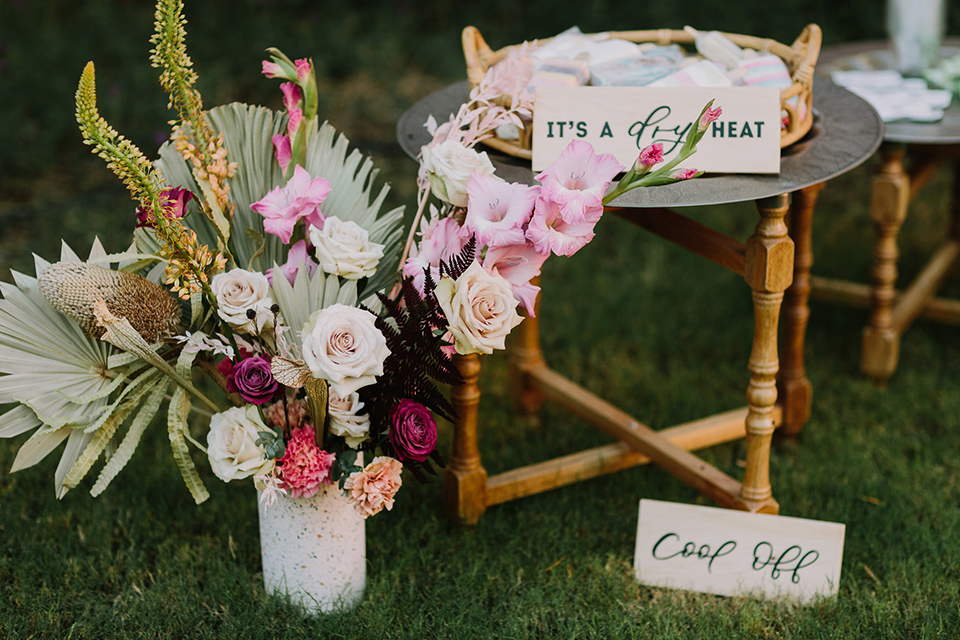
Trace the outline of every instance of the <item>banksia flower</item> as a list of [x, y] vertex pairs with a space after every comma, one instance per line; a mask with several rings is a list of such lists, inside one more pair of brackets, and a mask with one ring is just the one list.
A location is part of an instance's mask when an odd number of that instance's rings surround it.
[[86, 334], [94, 338], [100, 338], [106, 329], [98, 325], [95, 312], [97, 301], [103, 300], [110, 312], [117, 316], [126, 318], [134, 329], [149, 343], [153, 343], [166, 336], [175, 334], [181, 319], [180, 305], [162, 286], [137, 275], [105, 269], [101, 267], [84, 263], [58, 262], [49, 266], [38, 278], [39, 289], [43, 297], [53, 308], [75, 320]]

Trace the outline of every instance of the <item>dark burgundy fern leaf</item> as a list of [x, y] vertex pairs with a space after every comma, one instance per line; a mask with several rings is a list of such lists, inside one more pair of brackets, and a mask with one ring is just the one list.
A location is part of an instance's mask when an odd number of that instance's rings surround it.
[[471, 236], [461, 251], [447, 262], [441, 261], [439, 267], [440, 277], [449, 276], [455, 280], [463, 274], [476, 259], [476, 253], [477, 245], [475, 236]]

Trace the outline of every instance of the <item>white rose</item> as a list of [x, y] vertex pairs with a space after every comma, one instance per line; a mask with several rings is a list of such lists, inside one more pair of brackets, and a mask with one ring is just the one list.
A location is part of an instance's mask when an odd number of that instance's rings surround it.
[[[214, 276], [211, 282], [211, 289], [217, 300], [219, 316], [233, 327], [234, 331], [240, 333], [253, 333], [273, 324], [272, 300], [269, 296], [269, 283], [265, 275], [237, 268]], [[247, 310], [253, 310], [255, 315], [252, 319]]]
[[421, 166], [430, 180], [433, 193], [442, 200], [459, 207], [466, 207], [468, 202], [467, 193], [467, 184], [475, 171], [483, 175], [493, 175], [495, 170], [485, 151], [479, 153], [451, 139], [432, 147], [426, 146], [422, 148]]
[[436, 288], [436, 298], [449, 323], [449, 329], [455, 340], [455, 347], [458, 354], [481, 353], [491, 354], [494, 349], [505, 349], [505, 337], [523, 320], [516, 311], [518, 303], [513, 294], [511, 283], [501, 276], [489, 273], [476, 260], [457, 280], [444, 276]]
[[331, 433], [345, 438], [346, 444], [351, 447], [356, 447], [368, 438], [370, 425], [369, 415], [358, 413], [365, 406], [359, 399], [359, 394], [355, 392], [342, 397], [332, 391], [329, 396], [328, 411], [329, 425]]
[[261, 420], [257, 407], [248, 404], [245, 408], [235, 407], [212, 416], [210, 422], [210, 430], [207, 435], [208, 457], [215, 475], [225, 482], [268, 473], [274, 464], [274, 460], [265, 458], [263, 449], [256, 444], [260, 431], [270, 431]]
[[370, 242], [368, 231], [352, 221], [343, 221], [334, 216], [329, 216], [324, 221], [322, 230], [311, 224], [309, 231], [309, 240], [315, 248], [317, 262], [324, 272], [355, 280], [373, 275], [380, 260], [383, 256], [384, 245]]
[[331, 390], [342, 398], [362, 387], [375, 383], [376, 377], [383, 374], [383, 363], [390, 353], [383, 335], [375, 326], [375, 316], [368, 311], [341, 304], [335, 304], [312, 314], [304, 325], [301, 335], [303, 350], [303, 358], [314, 377], [326, 380], [330, 383]]

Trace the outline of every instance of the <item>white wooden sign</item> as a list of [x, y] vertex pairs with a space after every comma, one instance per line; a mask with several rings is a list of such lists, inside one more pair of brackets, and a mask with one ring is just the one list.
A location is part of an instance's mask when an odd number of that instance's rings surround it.
[[723, 114], [711, 125], [699, 144], [696, 153], [682, 164], [682, 168], [693, 168], [713, 173], [779, 173], [780, 149], [780, 90], [772, 87], [541, 87], [537, 89], [534, 111], [532, 154], [532, 169], [538, 171], [550, 167], [571, 140], [580, 139], [591, 143], [597, 152], [613, 154], [625, 168], [634, 164], [640, 150], [655, 142], [662, 143], [666, 160], [677, 154], [704, 105], [712, 98]]
[[845, 526], [841, 524], [644, 499], [640, 503], [638, 530], [635, 557], [635, 571], [639, 582], [650, 586], [667, 587], [720, 595], [752, 595], [771, 598], [784, 597], [806, 603], [818, 597], [836, 595], [840, 577]]

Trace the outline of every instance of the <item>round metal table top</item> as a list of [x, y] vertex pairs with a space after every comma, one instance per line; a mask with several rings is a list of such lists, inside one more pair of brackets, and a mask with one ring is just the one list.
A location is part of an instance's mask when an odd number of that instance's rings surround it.
[[[638, 188], [626, 193], [613, 202], [614, 206], [647, 208], [652, 207], [680, 207], [750, 201], [788, 193], [828, 180], [859, 165], [872, 155], [882, 141], [883, 125], [875, 111], [862, 99], [824, 78], [816, 78], [814, 86], [814, 124], [807, 136], [782, 151], [780, 173], [760, 175], [748, 174], [708, 174], [696, 179], [652, 188]], [[414, 158], [431, 139], [424, 125], [431, 114], [441, 124], [468, 99], [468, 83], [464, 81], [436, 91], [412, 106], [399, 120], [397, 128], [398, 142], [408, 155]], [[529, 184], [534, 182], [529, 162], [488, 149], [488, 155], [497, 169], [497, 175], [508, 181]]]
[[[833, 70], [883, 70], [896, 68], [894, 54], [889, 42], [880, 41], [857, 43], [823, 48], [816, 69], [817, 73], [828, 77]], [[940, 121], [927, 123], [903, 121], [886, 123], [884, 140], [889, 142], [923, 144], [960, 144], [960, 102], [954, 98]], [[945, 59], [960, 54], [960, 39], [949, 39], [939, 50], [939, 59]]]

